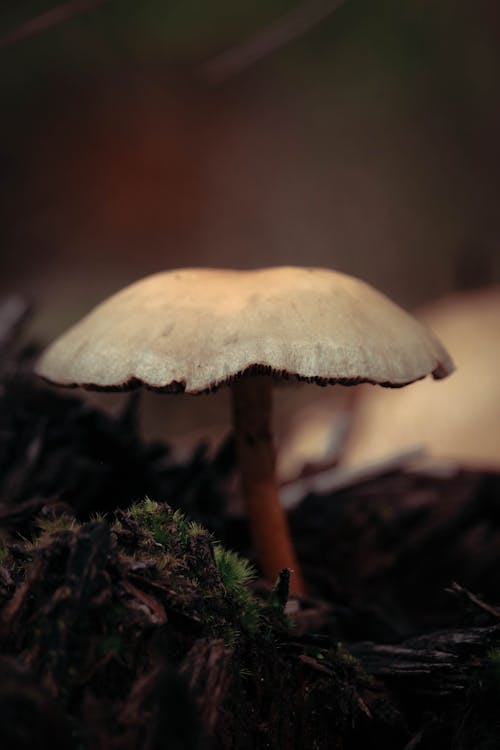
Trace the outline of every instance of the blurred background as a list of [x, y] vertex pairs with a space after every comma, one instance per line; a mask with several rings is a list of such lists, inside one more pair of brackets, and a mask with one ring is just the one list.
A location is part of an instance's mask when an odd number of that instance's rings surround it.
[[[177, 266], [203, 265], [245, 268], [278, 264], [321, 265], [363, 277], [410, 310], [457, 290], [493, 285], [500, 281], [498, 188], [500, 175], [500, 4], [495, 0], [307, 0], [211, 0], [79, 0], [58, 4], [53, 0], [4, 0], [0, 6], [0, 295], [18, 291], [36, 303], [33, 332], [42, 343], [50, 341], [101, 299], [142, 275]], [[196, 399], [196, 406], [185, 408], [183, 398], [147, 398], [145, 429], [152, 433], [169, 419], [175, 433], [225, 429], [228, 418], [225, 392], [214, 399]], [[290, 398], [297, 407], [317, 396], [289, 390], [278, 410], [288, 415]]]

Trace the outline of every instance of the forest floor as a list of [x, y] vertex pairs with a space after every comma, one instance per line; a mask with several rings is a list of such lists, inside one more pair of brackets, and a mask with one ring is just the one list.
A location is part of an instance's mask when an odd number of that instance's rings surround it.
[[393, 469], [334, 492], [307, 496], [288, 515], [308, 589], [307, 597], [288, 597], [286, 571], [273, 587], [262, 580], [246, 560], [253, 557], [244, 518], [230, 510], [234, 454], [229, 440], [212, 459], [202, 444], [183, 465], [176, 462], [166, 445], [143, 442], [138, 427], [139, 398], [135, 392], [121, 414], [110, 417], [72, 393], [55, 391], [36, 381], [30, 371], [35, 349], [18, 333], [25, 313], [0, 307], [0, 748], [7, 750], [58, 748], [98, 750], [305, 748], [354, 750], [373, 747], [398, 750], [484, 750], [500, 747], [500, 474], [462, 469]]

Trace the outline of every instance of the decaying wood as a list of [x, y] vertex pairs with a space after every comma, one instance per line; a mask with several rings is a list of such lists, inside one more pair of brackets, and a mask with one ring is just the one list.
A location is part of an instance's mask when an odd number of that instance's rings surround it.
[[367, 672], [377, 678], [383, 678], [390, 686], [415, 694], [434, 697], [439, 696], [448, 696], [454, 693], [468, 690], [474, 677], [479, 677], [488, 664], [489, 652], [500, 645], [500, 624], [485, 628], [472, 628], [457, 630], [447, 630], [407, 640], [397, 645], [385, 645], [370, 643], [351, 644], [350, 650], [360, 661]]
[[196, 450], [184, 465], [173, 463], [168, 447], [157, 443], [146, 443], [140, 438], [137, 416], [137, 394], [133, 394], [123, 412], [115, 416], [108, 415], [93, 408], [78, 398], [43, 387], [32, 378], [26, 375], [16, 378], [6, 378], [0, 386], [0, 523], [27, 536], [38, 513], [45, 505], [64, 506], [82, 519], [96, 512], [113, 511], [145, 496], [174, 501], [177, 507], [183, 507], [195, 519], [207, 524], [217, 532], [219, 539], [223, 536], [222, 520], [225, 501], [223, 490], [226, 475], [232, 466], [232, 458], [225, 450], [211, 462], [203, 446]]
[[[173, 733], [185, 733], [194, 748], [202, 735], [213, 748], [291, 747], [297, 734], [306, 747], [313, 741], [318, 749], [335, 747], [343, 731], [361, 711], [369, 713], [362, 686], [363, 679], [355, 664], [320, 645], [309, 656], [287, 628], [282, 609], [262, 603], [260, 624], [248, 632], [240, 621], [240, 609], [224, 585], [216, 567], [208, 533], [196, 530], [191, 540], [178, 535], [175, 516], [166, 506], [153, 506], [161, 516], [169, 550], [158, 542], [136, 514], [120, 511], [113, 519], [89, 521], [81, 525], [67, 516], [50, 518], [33, 544], [26, 542], [24, 564], [10, 550], [6, 561], [13, 583], [7, 590], [0, 608], [2, 652], [25, 666], [38, 690], [63, 707], [65, 719], [74, 723], [80, 743], [119, 750], [138, 747], [161, 747], [174, 728], [174, 718], [165, 719], [169, 703], [180, 700], [185, 723]], [[132, 539], [135, 552], [129, 555]]]
[[73, 750], [75, 746], [71, 733], [71, 725], [61, 708], [36, 681], [28, 669], [16, 659], [1, 656], [0, 661], [0, 746], [6, 750], [15, 749], [45, 750], [50, 747], [56, 750]]
[[220, 716], [223, 704], [234, 682], [234, 649], [228, 648], [222, 640], [213, 640], [201, 639], [196, 641], [186, 657], [181, 671], [188, 676], [189, 686], [193, 693], [197, 698], [200, 716], [209, 735], [213, 736]]
[[[500, 518], [498, 514], [498, 498], [500, 494], [500, 474], [459, 469], [446, 476], [410, 471], [393, 471], [328, 495], [311, 495], [292, 513], [291, 521], [306, 574], [316, 583], [313, 593], [347, 608], [345, 622], [351, 619], [348, 637], [373, 638], [373, 626], [377, 627], [377, 637], [387, 641], [405, 638], [423, 628], [428, 629], [448, 625], [457, 617], [457, 601], [447, 591], [454, 580], [473, 592], [480, 591], [486, 600], [494, 602], [500, 589]], [[356, 611], [364, 610], [364, 619], [356, 615]]]

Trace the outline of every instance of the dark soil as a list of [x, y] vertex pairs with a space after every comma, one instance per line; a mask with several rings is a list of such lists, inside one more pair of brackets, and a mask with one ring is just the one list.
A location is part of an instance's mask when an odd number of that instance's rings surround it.
[[234, 463], [230, 441], [212, 461], [202, 445], [185, 465], [175, 464], [166, 445], [143, 443], [137, 428], [138, 393], [133, 395], [121, 416], [111, 417], [91, 408], [74, 393], [59, 392], [36, 381], [30, 373], [35, 347], [24, 344], [19, 332], [28, 311], [19, 300], [0, 307], [0, 749], [72, 748], [81, 750], [301, 748], [354, 750], [359, 748], [484, 750], [500, 747], [500, 717], [500, 475], [460, 470], [442, 474], [396, 470], [332, 494], [306, 497], [289, 516], [310, 597], [287, 601], [287, 572], [273, 588], [252, 575], [248, 564], [219, 544], [252, 558], [245, 521], [227, 511]]

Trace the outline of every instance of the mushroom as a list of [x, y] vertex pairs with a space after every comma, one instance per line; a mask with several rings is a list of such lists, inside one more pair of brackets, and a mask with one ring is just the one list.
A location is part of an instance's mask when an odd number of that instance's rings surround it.
[[285, 514], [278, 497], [271, 423], [272, 383], [275, 378], [295, 378], [322, 385], [339, 383], [347, 385], [363, 382], [402, 386], [431, 374], [436, 378], [444, 377], [454, 369], [449, 356], [430, 331], [380, 293], [358, 279], [328, 269], [281, 267], [247, 271], [204, 269], [183, 269], [154, 274], [131, 285], [103, 302], [47, 349], [37, 364], [37, 373], [54, 384], [104, 390], [129, 389], [140, 383], [155, 391], [203, 393], [229, 383], [232, 391], [234, 431], [244, 500], [257, 555], [264, 575], [271, 580], [285, 567], [295, 570], [291, 588], [296, 594], [304, 591], [303, 582], [290, 537]]

